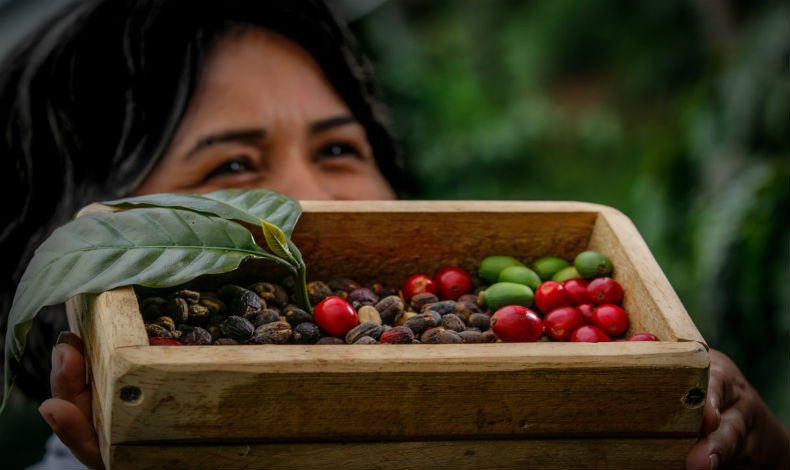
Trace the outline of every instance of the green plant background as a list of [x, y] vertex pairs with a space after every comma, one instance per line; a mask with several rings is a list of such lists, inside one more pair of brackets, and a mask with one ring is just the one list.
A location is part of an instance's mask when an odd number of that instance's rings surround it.
[[[632, 218], [709, 344], [731, 356], [786, 426], [790, 423], [790, 223], [790, 18], [785, 1], [624, 0], [555, 0], [533, 1], [479, 0], [346, 1], [341, 2], [352, 16], [362, 15], [350, 23], [372, 60], [394, 115], [410, 176], [415, 184], [414, 199], [529, 199], [591, 201], [616, 207]], [[0, 421], [0, 452], [3, 468], [21, 468], [40, 460], [48, 429], [32, 404], [16, 394]]]
[[463, 199], [576, 200], [607, 204], [624, 212], [633, 220], [708, 343], [731, 357], [786, 426], [790, 421], [790, 223], [790, 18], [785, 1], [662, 1], [594, 0], [509, 1], [443, 0], [388, 2], [352, 24], [366, 50], [370, 52], [401, 136], [407, 167], [416, 184], [415, 199]]

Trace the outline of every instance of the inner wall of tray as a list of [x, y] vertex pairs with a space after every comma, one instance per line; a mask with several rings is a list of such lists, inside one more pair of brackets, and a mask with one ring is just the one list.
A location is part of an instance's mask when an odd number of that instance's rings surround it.
[[586, 247], [597, 215], [593, 212], [523, 213], [472, 212], [442, 213], [355, 212], [315, 213], [305, 212], [292, 236], [308, 264], [308, 276], [312, 280], [348, 277], [362, 283], [377, 281], [398, 287], [409, 275], [420, 273], [431, 275], [442, 266], [455, 265], [475, 274], [481, 260], [488, 255], [510, 255], [526, 263], [547, 255], [571, 258]]

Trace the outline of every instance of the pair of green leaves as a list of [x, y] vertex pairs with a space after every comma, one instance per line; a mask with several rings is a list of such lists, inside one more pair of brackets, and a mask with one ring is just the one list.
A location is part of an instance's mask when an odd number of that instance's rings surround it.
[[[310, 310], [306, 289], [306, 268], [298, 249], [289, 238], [302, 211], [298, 202], [282, 194], [262, 189], [250, 190], [229, 189], [203, 194], [155, 194], [110, 201], [102, 203], [123, 208], [120, 212], [86, 214], [58, 228], [36, 251], [18, 285], [9, 315], [5, 346], [4, 396], [0, 412], [6, 406], [13, 380], [10, 364], [12, 360], [19, 360], [24, 349], [27, 334], [38, 311], [45, 306], [59, 304], [78, 294], [102, 292], [116, 287], [135, 284], [151, 287], [167, 287], [181, 284], [201, 275], [227, 272], [236, 269], [243, 260], [249, 257], [269, 259], [285, 266], [297, 279], [297, 296], [304, 309]], [[257, 245], [250, 231], [236, 221], [261, 225], [269, 252]]]

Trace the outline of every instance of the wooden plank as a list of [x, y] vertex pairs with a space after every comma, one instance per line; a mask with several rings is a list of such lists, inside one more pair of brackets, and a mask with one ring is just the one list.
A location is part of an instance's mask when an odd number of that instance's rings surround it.
[[692, 341], [705, 344], [704, 339], [694, 325], [677, 295], [647, 246], [628, 217], [620, 212], [610, 208], [602, 208], [591, 237], [589, 248], [605, 251], [612, 259], [615, 269], [614, 278], [623, 284], [624, 290], [623, 306], [633, 318], [629, 334], [644, 332], [652, 332], [664, 340]]
[[684, 467], [684, 458], [696, 439], [692, 438], [653, 438], [631, 439], [594, 438], [583, 439], [477, 440], [381, 442], [313, 443], [261, 443], [214, 445], [118, 445], [111, 448], [112, 468], [131, 470], [149, 468], [192, 469], [196, 470], [253, 468], [286, 470], [291, 469], [361, 470], [378, 469], [402, 470], [418, 468], [477, 470], [483, 468], [495, 470], [554, 469], [676, 469]]
[[704, 347], [695, 343], [661, 343], [639, 342], [620, 344], [537, 344], [314, 346], [145, 347], [120, 349], [117, 353], [127, 372], [119, 376], [117, 387], [132, 386], [141, 390], [142, 399], [131, 404], [113, 397], [112, 444], [159, 440], [222, 439], [373, 439], [455, 438], [614, 433], [625, 435], [659, 433], [690, 436], [698, 431], [707, 381], [708, 354]]

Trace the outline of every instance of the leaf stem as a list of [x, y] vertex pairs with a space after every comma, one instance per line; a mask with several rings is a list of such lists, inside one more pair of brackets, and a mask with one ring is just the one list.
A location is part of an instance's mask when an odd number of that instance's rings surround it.
[[295, 294], [297, 302], [301, 308], [311, 314], [312, 314], [312, 310], [307, 289], [306, 272], [306, 266], [302, 263], [300, 263], [294, 275], [295, 279]]

